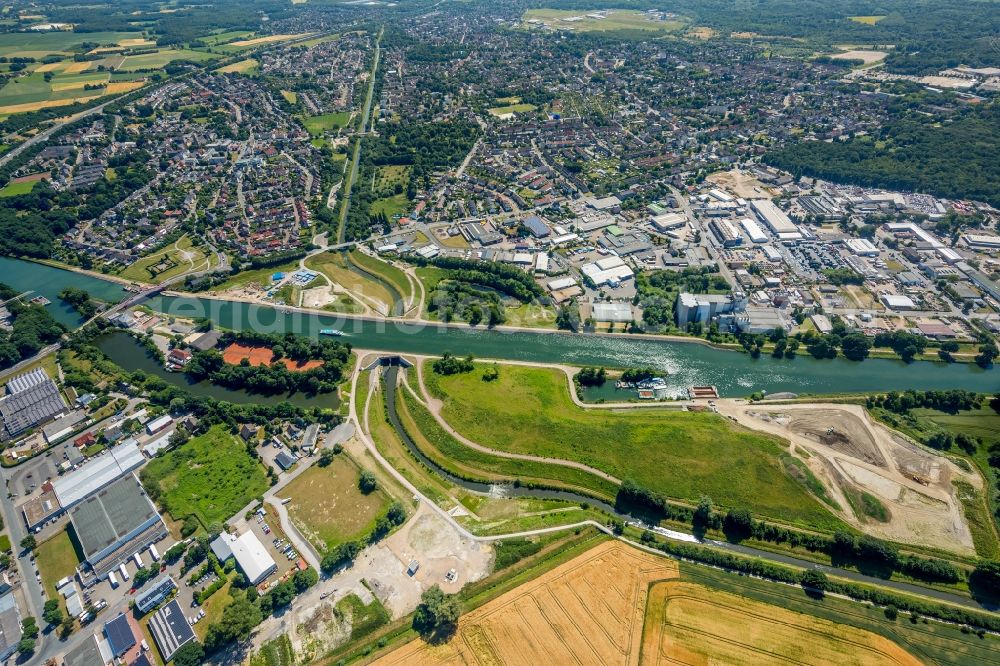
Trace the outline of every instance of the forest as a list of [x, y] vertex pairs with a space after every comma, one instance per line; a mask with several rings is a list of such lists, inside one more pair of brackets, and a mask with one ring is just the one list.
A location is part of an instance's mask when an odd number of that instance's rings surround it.
[[880, 134], [874, 137], [857, 137], [845, 142], [829, 143], [813, 141], [795, 143], [765, 155], [764, 161], [798, 176], [817, 177], [835, 182], [899, 190], [907, 190], [951, 198], [980, 200], [995, 206], [1000, 204], [1000, 107], [992, 104], [966, 110], [953, 120], [908, 113], [898, 115], [885, 124]]

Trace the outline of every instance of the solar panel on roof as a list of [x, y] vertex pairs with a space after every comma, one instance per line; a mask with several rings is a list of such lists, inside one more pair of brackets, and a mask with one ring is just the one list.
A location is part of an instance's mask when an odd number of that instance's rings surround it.
[[133, 631], [124, 614], [120, 614], [115, 618], [105, 624], [104, 630], [113, 654], [115, 657], [119, 657], [135, 645], [136, 641]]

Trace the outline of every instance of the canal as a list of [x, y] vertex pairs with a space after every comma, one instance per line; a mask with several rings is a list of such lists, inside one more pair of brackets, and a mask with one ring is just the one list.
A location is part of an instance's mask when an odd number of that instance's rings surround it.
[[[748, 355], [689, 342], [662, 340], [635, 335], [605, 336], [539, 331], [497, 331], [459, 326], [305, 313], [246, 303], [193, 297], [157, 296], [146, 303], [153, 309], [176, 317], [209, 318], [219, 327], [277, 333], [289, 331], [316, 337], [323, 328], [343, 330], [344, 340], [359, 348], [438, 356], [446, 351], [483, 358], [614, 367], [652, 366], [667, 371], [670, 391], [680, 393], [693, 384], [715, 384], [723, 396], [743, 396], [758, 391], [820, 394], [914, 389], [919, 390], [959, 388], [990, 393], [1000, 388], [1000, 377], [995, 370], [984, 370], [974, 365], [871, 359], [858, 363], [844, 359], [818, 360], [803, 354], [794, 359], [753, 358]], [[55, 294], [68, 284], [88, 290], [96, 297], [114, 302], [126, 294], [118, 284], [40, 264], [0, 258], [1, 281], [20, 291], [34, 290], [53, 301], [49, 308], [58, 319], [69, 326], [80, 324], [80, 317], [60, 304]]]
[[439, 355], [447, 351], [458, 355], [535, 362], [616, 367], [652, 366], [666, 371], [669, 391], [679, 395], [690, 385], [709, 384], [717, 386], [722, 396], [744, 396], [757, 391], [823, 394], [914, 389], [924, 390], [954, 388], [990, 392], [1000, 387], [1000, 375], [973, 365], [871, 359], [858, 363], [844, 359], [818, 360], [803, 354], [792, 360], [762, 356], [756, 360], [749, 355], [689, 342], [655, 339], [638, 335], [588, 335], [549, 331], [503, 331], [396, 320], [391, 321], [299, 312], [239, 302], [192, 297], [162, 296], [149, 300], [150, 307], [177, 317], [207, 317], [223, 328], [255, 330], [276, 333], [288, 331], [316, 337], [323, 328], [343, 330], [344, 340], [362, 349], [431, 355]]
[[96, 341], [96, 345], [113, 363], [129, 371], [141, 370], [185, 391], [195, 397], [211, 398], [237, 404], [278, 404], [284, 402], [303, 408], [318, 407], [336, 409], [340, 403], [338, 395], [334, 392], [312, 396], [301, 393], [286, 395], [266, 395], [231, 389], [213, 384], [206, 380], [194, 381], [182, 372], [168, 372], [158, 358], [154, 355], [139, 341], [125, 331], [116, 331], [102, 335]]

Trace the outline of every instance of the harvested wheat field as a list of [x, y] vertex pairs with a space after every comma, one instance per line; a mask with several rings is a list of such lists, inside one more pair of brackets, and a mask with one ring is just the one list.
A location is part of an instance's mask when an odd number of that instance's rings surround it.
[[95, 99], [101, 95], [88, 96], [69, 99], [53, 100], [47, 100], [36, 102], [0, 106], [0, 115], [7, 115], [19, 113], [35, 111], [43, 109], [68, 105], [77, 102], [86, 102]]
[[532, 666], [538, 664], [638, 664], [644, 612], [649, 585], [654, 581], [677, 578], [677, 565], [671, 561], [634, 549], [615, 540], [600, 545], [530, 582], [516, 588], [461, 618], [456, 636], [443, 645], [431, 646], [417, 639], [374, 662], [380, 666], [468, 664], [488, 665], [499, 664]]
[[110, 95], [115, 94], [130, 92], [144, 86], [146, 81], [142, 80], [140, 81], [122, 81], [109, 83], [106, 88], [105, 92]]
[[80, 73], [85, 71], [91, 67], [94, 63], [91, 61], [84, 61], [80, 62], [73, 62], [66, 65], [65, 69], [65, 73]]
[[297, 34], [282, 34], [272, 35], [250, 39], [230, 42], [229, 45], [239, 47], [248, 47], [255, 46], [294, 39], [308, 36], [313, 33], [301, 33]]
[[696, 584], [676, 580], [657, 583], [651, 587], [642, 646], [642, 664], [796, 664], [854, 666], [899, 664], [918, 666], [921, 662], [889, 640], [870, 632], [752, 600]]

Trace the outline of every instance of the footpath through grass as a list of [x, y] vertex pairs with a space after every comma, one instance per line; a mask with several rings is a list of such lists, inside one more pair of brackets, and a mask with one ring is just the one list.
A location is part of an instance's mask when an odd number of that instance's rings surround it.
[[441, 427], [434, 417], [405, 390], [398, 390], [396, 394], [398, 399], [397, 410], [404, 428], [421, 452], [441, 467], [461, 478], [485, 482], [518, 480], [522, 484], [546, 485], [571, 490], [579, 490], [613, 502], [617, 489], [615, 484], [585, 471], [559, 465], [505, 458], [475, 450], [458, 441]]
[[263, 466], [248, 454], [244, 443], [221, 426], [215, 426], [203, 435], [193, 438], [187, 443], [160, 457], [154, 458], [141, 473], [142, 480], [147, 492], [164, 507], [176, 521], [194, 515], [206, 529], [211, 523], [223, 523], [268, 488], [267, 476]]
[[430, 392], [444, 401], [442, 416], [461, 434], [479, 444], [500, 450], [583, 462], [622, 479], [628, 478], [669, 498], [695, 503], [706, 494], [722, 507], [747, 507], [754, 513], [784, 522], [822, 530], [832, 530], [845, 525], [787, 473], [779, 458], [787, 445], [780, 439], [738, 428], [716, 414], [653, 410], [613, 411], [580, 409], [571, 401], [564, 373], [554, 369], [503, 365], [498, 379], [489, 383], [482, 379], [483, 364], [470, 373], [442, 377], [433, 372], [428, 361], [423, 370]]

